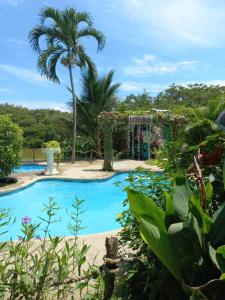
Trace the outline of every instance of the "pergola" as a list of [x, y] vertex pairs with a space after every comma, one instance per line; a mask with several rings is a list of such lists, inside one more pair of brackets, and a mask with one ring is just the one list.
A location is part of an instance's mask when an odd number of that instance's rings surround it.
[[[167, 110], [161, 110], [153, 109], [152, 111], [138, 112], [129, 111], [123, 112], [109, 112], [103, 111], [99, 116], [99, 120], [102, 130], [104, 145], [104, 157], [103, 170], [109, 171], [113, 171], [112, 162], [113, 158], [112, 139], [112, 135], [113, 129], [118, 121], [125, 118], [128, 120], [128, 147], [130, 150], [130, 155], [132, 159], [150, 159], [151, 155], [151, 145], [152, 133], [153, 125], [161, 128], [162, 130], [167, 127], [168, 131], [167, 135], [168, 135], [167, 139], [179, 128], [181, 128], [185, 122], [185, 118]], [[146, 157], [142, 156], [146, 155]]]

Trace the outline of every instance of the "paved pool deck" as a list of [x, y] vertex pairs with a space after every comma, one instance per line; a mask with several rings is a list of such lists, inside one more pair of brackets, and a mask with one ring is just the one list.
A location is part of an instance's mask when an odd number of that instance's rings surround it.
[[24, 187], [36, 181], [46, 179], [52, 178], [71, 179], [98, 179], [109, 178], [117, 172], [124, 172], [134, 170], [139, 167], [145, 168], [153, 171], [160, 171], [160, 168], [156, 166], [152, 166], [148, 165], [145, 161], [125, 160], [114, 161], [113, 165], [114, 171], [110, 172], [104, 171], [102, 170], [103, 160], [95, 160], [91, 163], [87, 161], [79, 161], [74, 164], [68, 163], [60, 163], [60, 175], [48, 176], [42, 175], [41, 172], [14, 173], [10, 176], [17, 178], [17, 183], [9, 185], [10, 186], [0, 187], [0, 195], [9, 192], [13, 191], [19, 188]]

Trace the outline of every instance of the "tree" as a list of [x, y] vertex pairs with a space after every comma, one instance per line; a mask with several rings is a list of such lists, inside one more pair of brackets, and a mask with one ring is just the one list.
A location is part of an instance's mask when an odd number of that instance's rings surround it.
[[17, 125], [13, 123], [12, 122], [8, 116], [4, 115], [3, 115], [1, 116], [0, 117], [0, 178], [2, 178], [6, 177], [12, 172], [13, 168], [17, 167], [19, 165], [21, 158], [21, 153], [23, 141], [23, 132], [21, 128]]
[[144, 90], [141, 94], [137, 95], [131, 94], [126, 96], [126, 97], [124, 100], [117, 102], [117, 107], [116, 105], [117, 110], [121, 111], [132, 110], [149, 111], [152, 106], [153, 98]]
[[111, 71], [103, 77], [99, 78], [97, 71], [88, 70], [82, 74], [82, 81], [83, 83], [81, 96], [77, 102], [79, 115], [84, 124], [85, 124], [89, 134], [93, 136], [96, 144], [96, 156], [101, 159], [101, 132], [98, 117], [102, 111], [106, 111], [110, 112], [115, 104], [117, 98], [116, 94], [120, 85], [119, 83], [112, 84], [114, 73], [114, 71]]
[[[105, 39], [102, 33], [94, 28], [91, 17], [87, 12], [78, 12], [73, 8], [69, 8], [62, 11], [48, 7], [41, 10], [40, 17], [40, 24], [34, 27], [29, 34], [29, 38], [31, 46], [38, 54], [38, 68], [43, 75], [54, 82], [60, 83], [59, 79], [56, 72], [57, 62], [61, 62], [64, 66], [68, 68], [73, 102], [73, 135], [72, 158], [72, 163], [75, 163], [76, 134], [77, 111], [76, 107], [77, 101], [73, 76], [73, 67], [75, 66], [81, 69], [87, 65], [90, 69], [94, 69], [94, 65], [91, 59], [87, 54], [81, 42], [83, 38], [93, 37], [98, 42], [98, 50], [102, 50], [105, 45]], [[45, 43], [45, 48], [41, 49], [41, 39], [44, 39]]]
[[10, 105], [6, 103], [4, 104], [0, 104], [0, 115], [9, 115], [12, 122], [18, 124], [22, 128], [24, 140], [23, 145], [25, 147], [29, 147], [40, 148], [44, 142], [51, 140], [57, 140], [61, 143], [67, 141], [68, 141], [71, 146], [72, 116], [72, 114], [68, 112], [63, 112], [51, 109], [30, 109], [19, 106]]
[[178, 85], [172, 85], [168, 88], [157, 95], [154, 102], [154, 106], [159, 108], [168, 109], [172, 109], [177, 105], [183, 106], [195, 108], [195, 107], [204, 106], [208, 105], [208, 102], [213, 99], [218, 98], [224, 97], [225, 87], [212, 85], [210, 86], [203, 84], [191, 84], [186, 86]]

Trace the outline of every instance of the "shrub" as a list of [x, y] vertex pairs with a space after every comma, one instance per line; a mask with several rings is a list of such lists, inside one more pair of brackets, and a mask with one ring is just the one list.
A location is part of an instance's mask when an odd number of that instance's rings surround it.
[[60, 149], [60, 145], [59, 142], [52, 140], [54, 141], [50, 141], [43, 143], [43, 148], [49, 148], [50, 149], [51, 148], [55, 148]]
[[[180, 284], [186, 294], [192, 299], [224, 299], [223, 293], [225, 289], [224, 275], [225, 255], [225, 225], [224, 221], [225, 209], [224, 204], [211, 216], [212, 187], [209, 181], [204, 185], [199, 176], [199, 188], [191, 189], [185, 178], [180, 176], [175, 178], [172, 194], [167, 193], [166, 198], [166, 210], [164, 211], [157, 206], [152, 199], [140, 193], [133, 190], [128, 190], [128, 197], [131, 209], [139, 223], [142, 237], [148, 244], [150, 248]], [[181, 299], [179, 298], [170, 298], [173, 299]]]
[[[127, 247], [131, 248], [136, 254], [136, 260], [126, 266], [123, 276], [118, 278], [117, 283], [117, 290], [116, 292], [119, 299], [127, 299], [144, 300], [150, 299], [155, 300], [167, 298], [169, 292], [166, 288], [167, 282], [171, 283], [172, 279], [169, 273], [163, 265], [148, 247], [141, 237], [139, 224], [134, 216], [128, 208], [128, 198], [123, 201], [124, 211], [118, 214], [117, 219], [122, 228], [119, 241], [121, 246], [121, 250]], [[165, 208], [165, 204], [164, 191], [171, 191], [171, 181], [168, 177], [161, 173], [155, 173], [144, 170], [139, 170], [138, 172], [132, 173], [129, 176], [125, 185], [143, 193], [148, 196], [154, 199], [155, 203], [164, 210]], [[122, 185], [119, 181], [117, 184], [124, 188], [124, 182]]]
[[[44, 205], [45, 217], [41, 218], [41, 223], [37, 224], [33, 222], [31, 218], [27, 216], [23, 217], [21, 221], [21, 238], [17, 241], [0, 242], [0, 299], [64, 299], [79, 299], [84, 291], [86, 299], [102, 299], [100, 286], [101, 282], [100, 274], [97, 268], [93, 265], [83, 266], [86, 262], [86, 255], [90, 247], [85, 244], [78, 246], [77, 241], [77, 234], [82, 230], [80, 216], [82, 214], [81, 207], [83, 201], [76, 199], [73, 204], [73, 208], [69, 215], [71, 220], [68, 226], [72, 234], [76, 234], [68, 241], [60, 237], [54, 237], [50, 235], [51, 225], [59, 221], [57, 214], [59, 208], [52, 198], [48, 204]], [[0, 211], [0, 236], [4, 235], [5, 229], [11, 222], [9, 211]], [[43, 236], [38, 235], [43, 226]], [[88, 289], [91, 283], [92, 289]]]
[[202, 119], [204, 120], [201, 120], [188, 127], [185, 132], [185, 140], [188, 145], [192, 146], [200, 143], [206, 139], [208, 137], [207, 136], [215, 134], [218, 130], [218, 129], [217, 125], [213, 122], [207, 119]]
[[19, 166], [21, 159], [21, 155], [23, 140], [23, 132], [21, 128], [17, 125], [12, 123], [9, 117], [5, 115], [1, 116], [0, 117], [0, 178], [3, 178], [8, 176], [12, 171], [15, 167]]

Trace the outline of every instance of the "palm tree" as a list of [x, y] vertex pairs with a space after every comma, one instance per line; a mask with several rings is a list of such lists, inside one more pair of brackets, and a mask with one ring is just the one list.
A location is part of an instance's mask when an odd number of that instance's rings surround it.
[[[119, 83], [112, 84], [114, 73], [114, 71], [111, 71], [103, 77], [99, 78], [96, 70], [91, 70], [89, 69], [82, 73], [82, 83], [83, 81], [81, 96], [77, 101], [79, 116], [85, 125], [88, 130], [88, 133], [92, 135], [95, 140], [96, 148], [96, 155], [98, 158], [102, 158], [101, 149], [101, 132], [99, 124], [98, 119], [99, 114], [103, 111], [111, 111], [114, 105], [117, 98], [116, 93], [120, 85]], [[69, 104], [72, 105], [72, 103]]]
[[[29, 38], [31, 46], [38, 54], [38, 68], [43, 75], [54, 82], [61, 83], [57, 75], [56, 70], [58, 62], [61, 62], [64, 66], [68, 68], [73, 102], [73, 136], [72, 159], [72, 163], [74, 163], [76, 158], [76, 154], [75, 150], [76, 146], [76, 123], [77, 119], [76, 98], [74, 81], [73, 76], [73, 67], [75, 66], [81, 69], [87, 65], [91, 70], [95, 67], [91, 59], [85, 51], [85, 49], [81, 43], [83, 38], [93, 37], [98, 42], [98, 50], [102, 50], [105, 45], [105, 39], [103, 34], [92, 26], [93, 25], [92, 20], [89, 14], [85, 12], [78, 12], [73, 8], [69, 8], [62, 11], [48, 7], [41, 10], [40, 15], [40, 24], [34, 27], [29, 34]], [[44, 37], [45, 46], [43, 50], [41, 46]]]

